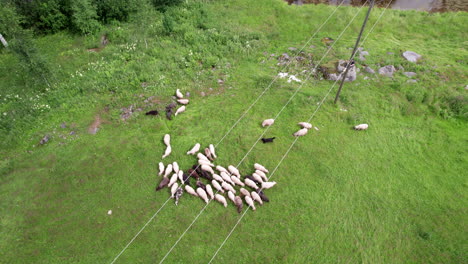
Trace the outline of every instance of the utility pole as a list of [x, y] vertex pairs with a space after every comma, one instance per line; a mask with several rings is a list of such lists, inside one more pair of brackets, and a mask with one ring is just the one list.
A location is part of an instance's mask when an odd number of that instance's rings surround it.
[[354, 63], [353, 59], [356, 53], [361, 38], [367, 22], [370, 14], [376, 0], [372, 0], [371, 2], [364, 21], [357, 39], [352, 53], [348, 63], [346, 64], [346, 68], [344, 73], [338, 90], [335, 98], [334, 103], [336, 104], [339, 98], [340, 93], [346, 77], [349, 70], [350, 66], [354, 64]]
[[1, 33], [0, 34], [0, 41], [4, 46], [6, 49], [8, 46], [8, 44], [4, 37], [3, 37]]

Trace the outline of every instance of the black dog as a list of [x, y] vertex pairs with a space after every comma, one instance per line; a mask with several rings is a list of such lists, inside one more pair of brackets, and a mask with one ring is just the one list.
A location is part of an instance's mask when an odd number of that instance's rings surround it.
[[263, 138], [261, 139], [263, 143], [272, 143], [273, 141], [276, 137], [271, 137], [273, 138]]
[[159, 114], [157, 110], [152, 110], [150, 111], [145, 113], [145, 115], [154, 115], [155, 116]]

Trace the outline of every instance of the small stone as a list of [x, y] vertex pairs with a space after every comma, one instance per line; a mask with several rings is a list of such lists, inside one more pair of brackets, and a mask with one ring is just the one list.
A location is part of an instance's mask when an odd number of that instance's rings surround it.
[[406, 76], [412, 78], [410, 77], [415, 77], [417, 74], [414, 72], [404, 72], [403, 74]]
[[423, 57], [422, 56], [422, 55], [416, 53], [411, 51], [406, 51], [404, 52], [403, 52], [402, 56], [407, 60], [411, 62], [416, 62]]
[[397, 67], [398, 71], [404, 71], [405, 70], [403, 66], [400, 65]]
[[417, 83], [417, 80], [413, 79], [409, 80], [407, 80], [407, 83]]
[[68, 134], [71, 135], [75, 135], [77, 133], [74, 131], [72, 131]]
[[112, 210], [108, 210], [107, 214], [110, 215], [112, 215]]
[[62, 129], [66, 128], [66, 123], [64, 122], [63, 123], [62, 122], [60, 126]]
[[50, 139], [48, 135], [46, 135], [40, 140], [40, 144], [42, 145], [46, 144], [49, 140]]
[[387, 52], [388, 55], [394, 55], [394, 53], [392, 52]]
[[371, 79], [367, 76], [366, 76], [362, 79], [366, 80]]
[[394, 66], [392, 65], [386, 65], [388, 66], [381, 67], [378, 71], [380, 75], [383, 75], [387, 77], [393, 77], [393, 75], [396, 70]]
[[368, 66], [367, 65], [364, 69], [364, 71], [371, 74], [375, 74], [375, 70], [374, 70]]
[[367, 51], [363, 51], [359, 53], [364, 56], [368, 56], [369, 54], [369, 52]]
[[186, 97], [190, 97], [190, 92], [186, 92]]
[[308, 47], [312, 49], [316, 48], [316, 46], [315, 45], [311, 45], [311, 46]]
[[202, 97], [206, 96], [206, 93], [205, 92], [201, 92], [200, 94]]
[[213, 91], [213, 88], [209, 88], [210, 91]]
[[319, 131], [319, 128], [318, 127], [314, 127], [315, 130], [318, 131]]
[[222, 85], [223, 83], [224, 85], [224, 81], [220, 79], [217, 80], [218, 84]]
[[293, 51], [297, 50], [297, 48], [293, 47], [289, 47], [288, 50]]

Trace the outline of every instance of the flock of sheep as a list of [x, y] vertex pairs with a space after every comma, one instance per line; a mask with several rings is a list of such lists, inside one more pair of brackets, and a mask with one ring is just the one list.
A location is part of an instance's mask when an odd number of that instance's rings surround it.
[[[212, 198], [227, 207], [227, 200], [224, 194], [227, 194], [227, 198], [232, 201], [237, 208], [238, 212], [242, 212], [243, 205], [243, 201], [254, 210], [256, 210], [255, 203], [262, 204], [269, 201], [263, 190], [272, 188], [277, 182], [269, 182], [266, 174], [270, 172], [263, 166], [257, 163], [254, 164], [255, 171], [251, 174], [242, 176], [238, 169], [230, 164], [227, 168], [212, 163], [217, 157], [213, 143], [204, 149], [204, 153], [200, 152], [201, 145], [198, 142], [194, 147], [187, 152], [187, 155], [196, 155], [198, 162], [185, 172], [181, 170], [177, 162], [170, 163], [165, 166], [163, 162], [159, 162], [159, 175], [163, 177], [156, 189], [158, 191], [166, 187], [170, 188], [171, 198], [175, 198], [176, 206], [184, 192], [202, 199], [207, 204]], [[171, 153], [170, 138], [170, 134], [164, 135], [164, 142], [167, 146], [163, 158], [167, 157]], [[195, 184], [191, 183], [191, 179], [196, 180]], [[207, 180], [202, 183], [202, 179]]]

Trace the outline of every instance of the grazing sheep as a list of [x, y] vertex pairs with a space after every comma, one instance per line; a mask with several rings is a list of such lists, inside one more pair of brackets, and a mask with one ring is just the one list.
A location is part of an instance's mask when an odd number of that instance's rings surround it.
[[355, 131], [356, 130], [367, 130], [368, 128], [368, 124], [360, 124], [356, 126], [354, 126]]
[[211, 153], [216, 160], [217, 156], [215, 152], [215, 148], [213, 144], [210, 144], [209, 147], [209, 149]]
[[173, 171], [176, 173], [180, 172], [179, 171], [179, 167], [178, 163], [174, 161], [172, 164], [173, 166]]
[[253, 181], [247, 178], [244, 181], [246, 185], [256, 190], [258, 189], [258, 188], [257, 184]]
[[268, 178], [267, 178], [265, 173], [263, 171], [257, 170], [254, 172], [259, 175], [260, 177], [261, 175], [261, 177], [264, 181], [268, 181]]
[[263, 138], [261, 139], [263, 143], [273, 143], [273, 140], [277, 137], [273, 137], [271, 138]]
[[221, 203], [226, 209], [227, 205], [227, 202], [224, 196], [223, 196], [219, 194], [215, 194], [215, 200]]
[[229, 164], [228, 169], [231, 173], [232, 174], [233, 174], [239, 178], [241, 177], [241, 176], [238, 169], [231, 165], [230, 166]]
[[253, 191], [251, 192], [251, 196], [253, 200], [258, 202], [261, 205], [263, 205], [263, 202], [261, 198], [257, 192]]
[[245, 186], [245, 185], [240, 179], [235, 176], [231, 176], [231, 179], [234, 184], [235, 182], [235, 185]]
[[196, 191], [199, 197], [205, 201], [205, 203], [207, 203], [208, 205], [209, 201], [209, 200], [205, 191], [206, 190], [204, 190], [201, 188], [197, 188]]
[[185, 112], [186, 108], [185, 106], [181, 106], [181, 107], [177, 109], [174, 115], [176, 116], [181, 113]]
[[199, 161], [198, 159], [198, 164], [201, 165], [206, 165], [212, 167], [214, 167], [214, 163], [213, 165], [211, 162], [201, 159]]
[[212, 175], [214, 179], [221, 183], [222, 182], [224, 181], [222, 177], [221, 176], [217, 174], [214, 174]]
[[235, 184], [231, 179], [231, 178], [227, 173], [223, 172], [220, 173], [220, 174], [223, 180], [233, 185], [235, 185]]
[[210, 166], [206, 165], [201, 165], [201, 169], [205, 171], [210, 172], [212, 174], [214, 174], [214, 172], [212, 168]]
[[198, 174], [195, 170], [191, 169], [190, 170], [189, 168], [188, 173], [190, 177], [194, 177], [195, 179], [199, 179], [200, 176]]
[[215, 180], [212, 180], [211, 182], [214, 188], [218, 190], [216, 191], [222, 192], [220, 193], [224, 193], [224, 191], [220, 184]]
[[181, 104], [186, 105], [190, 102], [189, 101], [188, 99], [178, 99], [177, 102]]
[[169, 134], [165, 134], [164, 137], [164, 139], [163, 140], [166, 146], [170, 146], [170, 135]]
[[234, 204], [235, 202], [235, 196], [233, 192], [229, 191], [228, 192], [228, 197]]
[[225, 182], [221, 183], [222, 188], [227, 191], [232, 191], [230, 192], [236, 193], [236, 190], [229, 184]]
[[154, 115], [155, 116], [159, 114], [160, 113], [156, 110], [153, 110], [146, 112], [145, 115]]
[[[213, 178], [210, 173], [206, 171], [201, 169], [201, 167], [198, 167], [197, 172], [201, 177], [206, 179], [210, 181], [214, 179]], [[206, 167], [210, 168], [209, 166]]]
[[271, 126], [274, 122], [276, 120], [272, 119], [267, 119], [262, 122], [262, 127], [269, 126]]
[[163, 174], [165, 170], [165, 168], [163, 162], [159, 162], [159, 171], [158, 175], [160, 176], [163, 175]]
[[184, 173], [183, 176], [183, 184], [190, 185], [190, 175], [186, 173]]
[[252, 181], [257, 184], [259, 184], [262, 182], [258, 182], [252, 175], [247, 175], [246, 174], [245, 179], [248, 179]]
[[162, 155], [162, 159], [163, 159], [171, 154], [172, 149], [171, 146], [167, 146], [167, 147], [163, 156]]
[[183, 97], [183, 94], [181, 93], [179, 89], [177, 89], [176, 92], [176, 97], [180, 99], [184, 98]]
[[178, 174], [178, 178], [181, 182], [181, 184], [184, 184], [184, 175], [183, 177], [184, 174], [182, 170], [179, 170], [177, 174]]
[[170, 179], [170, 181], [168, 185], [170, 187], [174, 184], [175, 184], [178, 178], [178, 175], [177, 174], [173, 174], [173, 175]]
[[206, 191], [206, 185], [201, 182], [202, 181], [197, 180], [196, 185], [197, 187], [201, 188]]
[[215, 160], [214, 159], [209, 148], [205, 148], [205, 156], [211, 161]]
[[214, 193], [212, 187], [211, 189], [211, 185], [207, 184], [206, 187], [206, 191], [208, 195], [209, 195], [211, 199], [214, 199]]
[[300, 122], [297, 124], [303, 128], [310, 129], [312, 128], [312, 124], [311, 124], [307, 122]]
[[308, 130], [307, 128], [303, 128], [299, 130], [292, 135], [297, 137], [299, 136], [303, 136], [307, 134]]
[[198, 153], [197, 156], [198, 159], [201, 160], [205, 160], [209, 162], [209, 160], [204, 154], [200, 153]]
[[273, 187], [275, 184], [276, 186], [276, 182], [263, 182], [262, 185], [262, 189], [269, 189]]
[[158, 191], [168, 186], [169, 182], [169, 178], [168, 178], [165, 176], [164, 175], [161, 181], [158, 186], [157, 185], [156, 191]]
[[187, 155], [193, 155], [200, 150], [200, 146], [202, 146], [198, 143], [196, 143], [192, 149], [187, 152]]
[[177, 183], [174, 183], [171, 188], [171, 198], [174, 198], [174, 196], [178, 188], [179, 187]]
[[229, 170], [227, 170], [223, 167], [218, 165], [217, 167], [216, 165], [216, 169], [220, 172], [230, 173], [227, 171]]
[[256, 173], [253, 173], [252, 176], [257, 182], [262, 183], [263, 181], [262, 177]]
[[240, 214], [242, 211], [243, 206], [243, 202], [241, 198], [239, 196], [235, 196], [235, 200], [234, 201], [237, 208], [238, 213]]
[[164, 177], [170, 176], [169, 175], [173, 170], [172, 166], [174, 165], [170, 164], [166, 167], [166, 169], [164, 175]]
[[258, 170], [262, 171], [266, 173], [269, 173], [269, 171], [263, 166], [261, 164], [255, 163], [254, 166], [255, 169]]
[[242, 194], [245, 196], [251, 196], [250, 192], [244, 188], [240, 188], [241, 195]]
[[190, 186], [189, 185], [185, 185], [185, 188], [186, 192], [194, 196], [198, 197], [198, 195], [194, 189]]
[[183, 189], [180, 187], [178, 188], [177, 189], [175, 195], [175, 203], [177, 207], [179, 200], [183, 193]]
[[246, 202], [252, 209], [254, 212], [256, 209], [256, 208], [252, 199], [250, 196], [245, 196], [244, 198]]
[[265, 202], [269, 202], [269, 198], [266, 196], [262, 190], [257, 190], [257, 192], [261, 199]]

